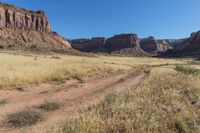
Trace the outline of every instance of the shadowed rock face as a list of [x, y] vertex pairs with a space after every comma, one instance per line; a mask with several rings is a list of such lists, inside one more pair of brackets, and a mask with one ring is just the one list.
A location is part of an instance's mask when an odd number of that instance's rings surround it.
[[13, 28], [25, 30], [35, 30], [40, 31], [51, 32], [51, 29], [47, 18], [45, 15], [44, 11], [40, 11], [34, 12], [35, 11], [30, 11], [20, 8], [9, 5], [4, 3], [0, 3], [0, 27], [5, 28], [3, 27], [9, 28]]
[[190, 40], [189, 43], [190, 43], [189, 47], [193, 49], [200, 49], [200, 31], [199, 31], [196, 33], [191, 34]]
[[96, 38], [88, 39], [79, 39], [73, 40], [70, 42], [74, 45], [71, 46], [75, 49], [79, 50], [83, 52], [103, 52], [104, 50], [104, 46], [106, 42], [106, 38], [100, 37]]
[[193, 32], [190, 37], [182, 39], [179, 40], [177, 44], [176, 44], [172, 50], [168, 50], [164, 55], [165, 56], [170, 56], [183, 57], [187, 56], [188, 57], [200, 58], [200, 31], [196, 32]]

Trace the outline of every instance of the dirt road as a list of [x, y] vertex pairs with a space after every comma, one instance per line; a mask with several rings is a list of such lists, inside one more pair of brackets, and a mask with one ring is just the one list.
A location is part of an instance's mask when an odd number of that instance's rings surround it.
[[[143, 81], [145, 77], [145, 73], [127, 73], [117, 72], [119, 73], [107, 74], [101, 74], [86, 78], [84, 83], [80, 83], [74, 80], [68, 81], [64, 84], [60, 85], [56, 85], [44, 84], [43, 85], [30, 87], [26, 90], [21, 92], [18, 90], [0, 90], [0, 99], [7, 99], [7, 104], [0, 106], [0, 133], [7, 133], [5, 132], [12, 133], [19, 133], [27, 131], [30, 133], [40, 133], [45, 132], [51, 127], [56, 125], [65, 120], [69, 119], [75, 115], [78, 110], [87, 108], [89, 106], [94, 105], [98, 103], [103, 99], [105, 95], [112, 91], [123, 92], [131, 88], [135, 87]], [[45, 120], [31, 127], [19, 129], [9, 127], [6, 123], [7, 116], [12, 113], [26, 109], [30, 109], [28, 108], [39, 111], [45, 116]], [[47, 101], [51, 101], [56, 100], [62, 102], [62, 107], [58, 110], [51, 112], [46, 112], [34, 107]]]

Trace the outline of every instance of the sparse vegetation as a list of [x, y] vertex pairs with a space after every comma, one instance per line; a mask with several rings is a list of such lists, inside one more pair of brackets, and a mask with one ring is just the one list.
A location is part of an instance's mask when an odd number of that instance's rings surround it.
[[38, 45], [34, 44], [30, 46], [30, 49], [35, 50], [38, 48]]
[[51, 56], [52, 59], [61, 59], [61, 57], [57, 56]]
[[32, 110], [26, 110], [22, 111], [9, 115], [8, 120], [8, 124], [15, 127], [19, 128], [20, 127], [24, 127], [33, 125], [37, 123], [42, 120], [43, 120], [43, 118], [41, 114]]
[[51, 80], [55, 82], [64, 83], [65, 83], [65, 78], [64, 74], [58, 71], [58, 72], [53, 73], [51, 77], [52, 79]]
[[200, 61], [196, 60], [193, 60], [188, 63], [190, 65], [200, 65]]
[[5, 105], [7, 102], [7, 100], [5, 99], [0, 99], [0, 106], [3, 105]]
[[82, 74], [80, 73], [74, 73], [73, 75], [72, 73], [72, 78], [75, 79], [79, 80], [81, 83], [84, 83], [84, 79]]
[[0, 45], [0, 49], [5, 49], [5, 46], [4, 45]]
[[182, 65], [176, 65], [175, 68], [176, 71], [183, 73], [187, 75], [195, 75], [199, 74], [199, 70], [191, 67], [190, 66]]
[[16, 88], [18, 91], [26, 91], [26, 86], [24, 85], [17, 85]]
[[46, 102], [45, 103], [40, 105], [39, 108], [47, 111], [52, 111], [60, 109], [61, 105], [61, 103], [56, 101], [49, 101], [51, 102], [48, 101]]
[[41, 92], [39, 93], [41, 94], [46, 94], [50, 91], [43, 91]]
[[95, 133], [110, 132], [173, 132], [199, 132], [200, 128], [199, 123], [200, 114], [199, 113], [199, 108], [195, 105], [200, 97], [200, 79], [197, 77], [190, 76], [183, 74], [176, 75], [178, 74], [173, 69], [165, 68], [156, 68], [152, 70], [148, 79], [136, 89], [131, 90], [125, 94], [121, 94], [111, 93], [106, 97], [104, 101], [97, 105], [86, 110], [80, 112], [79, 116], [70, 121], [67, 122], [60, 126], [55, 132], [62, 133], [68, 133], [91, 132]]
[[145, 68], [144, 73], [148, 74], [152, 71], [150, 69], [146, 69]]

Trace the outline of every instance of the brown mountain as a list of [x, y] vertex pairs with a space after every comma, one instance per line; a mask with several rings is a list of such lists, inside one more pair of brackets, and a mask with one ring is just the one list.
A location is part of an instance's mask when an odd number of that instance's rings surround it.
[[17, 7], [3, 3], [0, 3], [0, 49], [25, 50], [33, 50], [45, 52], [51, 51], [56, 52], [68, 52], [73, 50], [71, 47], [70, 43], [65, 39], [57, 34], [54, 34], [51, 30], [48, 19], [47, 18], [44, 11], [32, 11]]

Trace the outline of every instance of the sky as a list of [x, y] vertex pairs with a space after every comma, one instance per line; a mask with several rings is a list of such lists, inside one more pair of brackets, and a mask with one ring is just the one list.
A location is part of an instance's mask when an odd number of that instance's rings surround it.
[[47, 16], [48, 17], [53, 31], [55, 31], [69, 39], [81, 38], [102, 37], [110, 37], [115, 34], [126, 33], [135, 33], [141, 38], [153, 36], [159, 39], [175, 39], [182, 38], [190, 36], [190, 33], [196, 31], [200, 30], [200, 0], [0, 0], [2, 2], [8, 3], [28, 9], [35, 10], [39, 10], [41, 9], [45, 11]]

